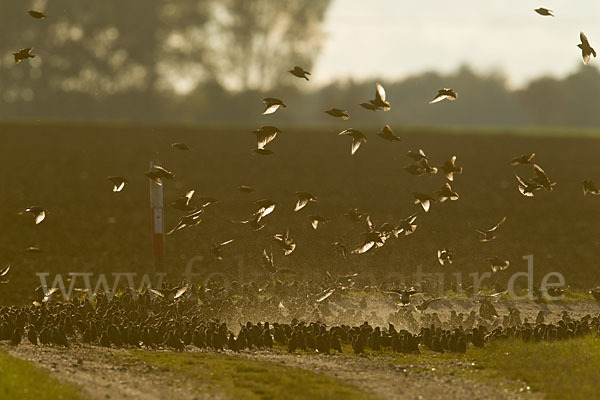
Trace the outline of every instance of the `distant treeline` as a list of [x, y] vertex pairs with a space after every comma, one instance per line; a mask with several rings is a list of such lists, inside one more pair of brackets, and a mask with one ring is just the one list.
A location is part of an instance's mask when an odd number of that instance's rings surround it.
[[[98, 98], [85, 93], [58, 91], [51, 93], [47, 91], [30, 99], [9, 102], [3, 101], [0, 108], [0, 119], [126, 121], [150, 123], [154, 122], [173, 123], [232, 124], [239, 123], [301, 125], [337, 123], [323, 111], [335, 107], [347, 110], [352, 118], [342, 125], [384, 124], [504, 126], [567, 126], [600, 127], [600, 71], [594, 67], [582, 67], [563, 79], [544, 77], [532, 81], [521, 90], [509, 90], [503, 77], [497, 74], [476, 74], [468, 67], [462, 67], [457, 71], [447, 75], [429, 72], [394, 82], [379, 80], [385, 87], [392, 108], [390, 112], [370, 111], [360, 108], [359, 103], [374, 98], [376, 80], [359, 82], [336, 82], [316, 90], [306, 89], [291, 85], [278, 87], [267, 91], [249, 90], [230, 92], [215, 82], [205, 83], [187, 95], [176, 95], [171, 92], [158, 91], [128, 91]], [[451, 87], [459, 91], [458, 101], [429, 105], [438, 88]], [[265, 97], [279, 97], [289, 106], [270, 116], [261, 116], [264, 107], [261, 101]], [[305, 82], [304, 87], [309, 89], [312, 82]]]

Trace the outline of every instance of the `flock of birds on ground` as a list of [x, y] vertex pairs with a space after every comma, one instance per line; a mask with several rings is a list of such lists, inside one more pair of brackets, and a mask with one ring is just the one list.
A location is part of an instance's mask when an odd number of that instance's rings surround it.
[[[26, 338], [33, 345], [65, 346], [84, 344], [106, 347], [129, 347], [170, 349], [180, 351], [196, 348], [211, 351], [232, 351], [270, 349], [274, 348], [292, 353], [302, 351], [324, 354], [339, 353], [352, 351], [356, 354], [389, 351], [398, 353], [419, 354], [423, 351], [465, 353], [470, 345], [481, 347], [495, 339], [517, 338], [526, 341], [550, 341], [563, 340], [593, 334], [600, 338], [600, 315], [574, 318], [566, 310], [553, 322], [546, 321], [546, 314], [540, 310], [534, 322], [522, 317], [518, 309], [509, 307], [509, 312], [501, 317], [488, 299], [483, 299], [478, 312], [472, 310], [468, 315], [458, 314], [453, 310], [445, 322], [435, 313], [421, 313], [419, 322], [408, 308], [389, 316], [387, 327], [373, 326], [367, 321], [358, 326], [341, 323], [324, 324], [322, 314], [309, 323], [294, 317], [290, 323], [244, 322], [239, 318], [235, 331], [219, 318], [226, 309], [255, 308], [262, 301], [248, 283], [235, 294], [247, 292], [248, 296], [232, 296], [222, 292], [227, 290], [214, 284], [204, 287], [195, 285], [183, 288], [172, 287], [167, 284], [163, 290], [149, 289], [141, 293], [126, 291], [109, 300], [102, 292], [92, 299], [85, 296], [77, 296], [67, 301], [43, 301], [39, 306], [19, 307], [0, 307], [0, 340], [7, 340], [16, 347]], [[351, 307], [345, 313], [356, 312]]]
[[[31, 307], [0, 307], [0, 340], [9, 340], [16, 346], [24, 334], [31, 343], [67, 345], [78, 341], [106, 346], [164, 346], [183, 351], [187, 345], [218, 350], [226, 347], [232, 350], [272, 347], [274, 342], [287, 347], [290, 352], [309, 349], [328, 354], [332, 350], [342, 351], [342, 344], [350, 344], [355, 353], [363, 353], [367, 347], [375, 351], [388, 348], [398, 352], [418, 353], [421, 345], [436, 351], [465, 352], [469, 343], [481, 347], [490, 339], [513, 336], [528, 340], [558, 340], [600, 331], [600, 316], [574, 320], [565, 313], [557, 323], [545, 324], [543, 312], [535, 322], [521, 322], [518, 310], [512, 309], [502, 322], [488, 297], [482, 296], [479, 317], [473, 312], [464, 320], [453, 311], [450, 322], [442, 323], [436, 313], [424, 314], [425, 309], [440, 297], [425, 300], [418, 305], [422, 320], [417, 322], [408, 308], [402, 307], [389, 318], [407, 326], [397, 331], [391, 322], [387, 328], [373, 327], [366, 322], [358, 327], [342, 324], [328, 327], [323, 322], [305, 323], [294, 318], [290, 324], [246, 323], [234, 334], [220, 318], [233, 310], [245, 310], [242, 315], [252, 315], [252, 311], [273, 309], [276, 314], [291, 317], [300, 313], [318, 322], [331, 314], [327, 300], [354, 287], [353, 275], [334, 279], [330, 276], [326, 287], [295, 281], [288, 285], [274, 276], [296, 272], [276, 267], [273, 251], [263, 250], [263, 268], [272, 278], [269, 290], [248, 283], [228, 289], [218, 286], [206, 287], [190, 284], [146, 290], [143, 294], [126, 292], [110, 301], [103, 295], [76, 297], [59, 302], [50, 302], [58, 287], [42, 292]], [[367, 213], [351, 208], [343, 215], [356, 223], [365, 223], [362, 243], [349, 252], [341, 239], [331, 245], [341, 257], [367, 253], [382, 247], [390, 237], [398, 238], [415, 233], [418, 210], [397, 224], [386, 222], [376, 226]], [[426, 214], [435, 202], [457, 201], [460, 195], [450, 186], [463, 169], [456, 165], [457, 157], [453, 156], [439, 167], [433, 166], [425, 152], [421, 149], [406, 153], [412, 163], [404, 168], [409, 174], [418, 176], [443, 172], [447, 182], [433, 194], [413, 192], [415, 205]], [[535, 153], [520, 155], [511, 161], [511, 166], [529, 166], [535, 175], [531, 179], [515, 173], [518, 191], [525, 197], [533, 197], [540, 189], [551, 193], [556, 184], [534, 160]], [[168, 205], [185, 213], [167, 235], [201, 224], [204, 211], [219, 200], [205, 196], [192, 203], [195, 191], [191, 189]], [[255, 232], [266, 226], [264, 222], [277, 206], [273, 200], [263, 199], [255, 202], [256, 210], [248, 219], [231, 222], [247, 225]], [[274, 153], [266, 147], [282, 132], [276, 127], [267, 125], [254, 130], [257, 146], [254, 153], [267, 156]], [[362, 108], [374, 112], [391, 110], [384, 87], [377, 82], [374, 98], [359, 104]], [[158, 186], [176, 175], [161, 165], [154, 165], [144, 174]], [[272, 237], [286, 257], [296, 249], [296, 243], [288, 230], [277, 234]], [[350, 154], [354, 155], [367, 140], [365, 133], [349, 127], [338, 134], [352, 138]], [[493, 242], [499, 229], [506, 220], [506, 216], [489, 229], [476, 229], [481, 242]], [[398, 305], [409, 306], [411, 296], [420, 293], [414, 288], [389, 290], [385, 292], [399, 297]], [[294, 213], [319, 200], [310, 192], [298, 191]], [[263, 99], [265, 116], [287, 107], [282, 100], [269, 97]], [[596, 53], [582, 31], [579, 46], [585, 65]], [[452, 88], [442, 88], [429, 103], [457, 100], [459, 94]], [[31, 205], [22, 212], [32, 214], [36, 225], [46, 220], [46, 209]], [[493, 273], [507, 269], [511, 262], [500, 257], [491, 257], [489, 261]], [[449, 248], [437, 250], [439, 265], [452, 264], [454, 254]], [[376, 135], [392, 143], [401, 141], [388, 124]], [[129, 182], [123, 176], [109, 176], [115, 193], [123, 191]], [[222, 250], [235, 240], [231, 239], [212, 246], [211, 252], [218, 261], [223, 259]], [[331, 221], [320, 215], [309, 215], [308, 219], [315, 230]], [[29, 47], [13, 53], [16, 63], [35, 56]], [[600, 195], [600, 189], [590, 180], [584, 180], [583, 194]], [[348, 112], [337, 107], [324, 111], [331, 117], [349, 120]], [[287, 72], [309, 82], [310, 72], [298, 66]], [[0, 283], [8, 283], [7, 277], [10, 270], [8, 266], [0, 270]], [[175, 150], [188, 151], [186, 143], [172, 143]], [[539, 15], [554, 16], [551, 10], [540, 8], [535, 10]], [[44, 12], [28, 11], [33, 18], [46, 19]], [[236, 188], [243, 193], [252, 193], [254, 188], [243, 185]], [[339, 311], [338, 316], [356, 312], [350, 307]], [[345, 315], [350, 320], [377, 315], [362, 315]], [[600, 302], [600, 288], [589, 291]], [[270, 290], [275, 296], [260, 298]], [[285, 296], [290, 303], [286, 306], [281, 299]]]

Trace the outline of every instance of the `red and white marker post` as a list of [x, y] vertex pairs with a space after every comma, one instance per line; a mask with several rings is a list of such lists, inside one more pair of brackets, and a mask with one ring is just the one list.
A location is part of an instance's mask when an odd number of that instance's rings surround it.
[[[154, 261], [154, 274], [160, 273], [164, 272], [164, 257], [166, 254], [165, 243], [164, 220], [163, 195], [163, 186], [150, 179], [150, 202], [152, 214], [153, 253]], [[151, 160], [150, 165], [150, 169], [154, 168], [155, 162]]]

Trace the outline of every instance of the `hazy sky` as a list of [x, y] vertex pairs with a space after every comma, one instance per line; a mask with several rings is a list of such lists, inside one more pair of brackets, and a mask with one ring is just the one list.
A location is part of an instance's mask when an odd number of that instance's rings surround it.
[[[321, 54], [312, 70], [315, 83], [324, 84], [338, 77], [398, 79], [425, 70], [452, 71], [462, 64], [467, 63], [479, 71], [502, 70], [512, 86], [519, 86], [530, 78], [545, 74], [562, 76], [574, 70], [581, 62], [580, 50], [576, 46], [579, 42], [579, 32], [584, 30], [593, 48], [600, 52], [600, 0], [545, 0], [541, 1], [519, 0], [438, 0], [416, 1], [390, 0], [334, 0], [328, 12], [325, 24], [327, 35]], [[555, 11], [556, 18], [539, 16], [533, 10], [539, 6]], [[600, 59], [593, 59], [591, 63], [600, 65]]]

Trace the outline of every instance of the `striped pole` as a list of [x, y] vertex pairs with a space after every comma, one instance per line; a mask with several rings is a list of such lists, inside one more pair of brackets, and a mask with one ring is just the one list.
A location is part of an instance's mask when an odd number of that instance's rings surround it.
[[[165, 246], [164, 220], [163, 197], [163, 186], [150, 179], [150, 203], [152, 214], [153, 255], [154, 259], [154, 274], [160, 273], [164, 272], [164, 257], [166, 253]], [[155, 162], [151, 160], [150, 165], [150, 169], [153, 169]]]

